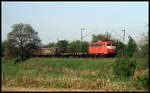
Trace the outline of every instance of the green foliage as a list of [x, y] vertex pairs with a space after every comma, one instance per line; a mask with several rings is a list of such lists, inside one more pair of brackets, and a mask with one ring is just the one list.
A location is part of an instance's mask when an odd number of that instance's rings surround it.
[[55, 43], [48, 43], [48, 44], [43, 46], [44, 48], [48, 48], [57, 47], [57, 44]]
[[2, 58], [2, 63], [12, 64], [16, 64], [22, 61], [21, 58], [22, 57], [9, 58], [9, 59], [5, 57]]
[[129, 58], [125, 57], [123, 58], [117, 58], [113, 65], [112, 69], [115, 76], [118, 77], [128, 77], [133, 76], [133, 75], [135, 71], [136, 65], [136, 61], [134, 60], [130, 60]]
[[85, 52], [83, 53], [88, 52], [89, 47], [89, 43], [85, 41], [83, 42], [82, 43], [82, 52]]
[[67, 52], [71, 52], [72, 53], [76, 52], [80, 52], [80, 42], [81, 41], [77, 40], [75, 41], [74, 41], [68, 44], [67, 48]]
[[79, 40], [75, 40], [77, 41], [74, 41], [68, 44], [67, 48], [67, 52], [72, 52], [70, 53], [78, 52], [82, 52], [80, 51], [84, 52], [88, 52], [89, 43], [85, 41], [83, 42], [82, 43], [82, 51], [81, 48], [81, 42]]
[[126, 56], [131, 57], [132, 57], [135, 52], [136, 52], [136, 48], [137, 46], [135, 40], [133, 40], [133, 39], [130, 35], [129, 38], [128, 44], [126, 50]]
[[142, 49], [141, 52], [142, 56], [148, 56], [149, 54], [149, 44], [147, 44], [149, 43], [145, 44], [140, 48]]
[[148, 73], [149, 75], [148, 71], [148, 69], [143, 75], [139, 76], [133, 80], [133, 84], [136, 88], [140, 89], [144, 88], [148, 89], [149, 87], [149, 77]]
[[11, 62], [10, 62], [6, 64], [3, 63], [2, 66], [2, 73], [5, 75], [9, 76], [11, 80], [12, 79], [16, 78], [17, 75], [18, 77], [17, 76], [18, 79], [22, 78], [24, 73], [29, 71], [29, 72], [33, 74], [31, 75], [35, 75], [35, 77], [38, 72], [38, 70], [34, 68], [29, 68], [22, 66], [21, 66], [17, 64], [15, 64]]
[[111, 34], [107, 32], [106, 31], [105, 35], [101, 34], [96, 35], [92, 35], [92, 42], [95, 42], [99, 40], [108, 41], [109, 41], [113, 40]]
[[120, 57], [121, 57], [123, 52], [122, 51], [123, 47], [125, 47], [125, 46], [121, 41], [117, 40], [117, 56]]
[[22, 57], [15, 57], [17, 58], [13, 58], [11, 61], [16, 64], [17, 63], [22, 61], [21, 58]]
[[68, 41], [66, 40], [60, 40], [56, 43], [49, 43], [43, 46], [43, 48], [47, 48], [60, 47], [67, 47], [68, 43]]
[[139, 47], [140, 51], [139, 49], [139, 55], [142, 57], [149, 56], [149, 32], [148, 30], [147, 34], [142, 34], [142, 38], [141, 38], [139, 43]]
[[5, 56], [4, 55], [6, 48], [6, 41], [7, 40], [1, 42], [1, 56]]
[[136, 70], [140, 71], [139, 70], [149, 69], [149, 57], [148, 56], [146, 57], [140, 57], [136, 58], [136, 64], [137, 62], [136, 69]]
[[[31, 58], [22, 63], [14, 64], [5, 64], [3, 61], [5, 61], [4, 57], [3, 56], [2, 61], [2, 85], [10, 85], [14, 87], [16, 86], [23, 87], [42, 87], [51, 88], [58, 88], [83, 89], [101, 89], [106, 88], [111, 91], [116, 91], [117, 89], [122, 91], [126, 90], [127, 91], [135, 91], [139, 89], [143, 90], [147, 90], [149, 80], [148, 75], [148, 71], [144, 74], [139, 75], [140, 77], [134, 79], [130, 77], [124, 77], [120, 79], [121, 78], [111, 77], [112, 76], [113, 76], [111, 67], [112, 68], [115, 63], [113, 58], [100, 59], [96, 59], [76, 58]], [[10, 81], [14, 81], [13, 83]], [[125, 68], [128, 69], [128, 68], [129, 67]]]
[[7, 59], [11, 59], [19, 56], [20, 52], [20, 49], [16, 47], [12, 44], [13, 42], [7, 40], [6, 42], [5, 55], [5, 56]]
[[56, 82], [55, 87], [58, 88], [70, 88], [71, 86], [72, 85], [62, 82]]
[[130, 35], [129, 38], [128, 44], [124, 44], [122, 41], [118, 40], [116, 41], [117, 43], [117, 56], [120, 57], [123, 55], [124, 56], [133, 57], [133, 56], [136, 51], [137, 46], [135, 41]]
[[34, 79], [35, 78], [39, 75], [41, 76], [41, 74], [44, 78], [46, 75], [57, 78], [58, 76], [58, 78], [63, 76], [70, 75], [70, 73], [66, 73], [55, 71], [44, 70], [33, 67], [26, 67], [16, 64], [11, 63], [13, 62], [10, 63], [9, 61], [9, 64], [4, 64], [3, 62], [2, 67], [2, 73], [11, 77], [11, 79], [13, 79], [17, 76], [15, 75], [19, 75], [19, 79], [23, 77], [23, 74], [28, 72], [33, 75], [34, 75]]
[[66, 40], [60, 40], [57, 42], [57, 46], [60, 47], [67, 47], [68, 43], [68, 41]]
[[23, 61], [25, 56], [26, 58], [28, 54], [29, 56], [30, 49], [32, 49], [39, 48], [41, 45], [40, 38], [38, 37], [38, 33], [36, 32], [35, 31], [31, 26], [30, 24], [24, 24], [20, 23], [18, 24], [14, 24], [12, 28], [14, 29], [9, 33], [8, 34], [7, 45], [7, 49], [6, 56], [10, 57], [14, 57], [18, 56], [22, 58]]
[[104, 65], [107, 63], [111, 62], [113, 60], [109, 59], [98, 60], [94, 59], [88, 59], [80, 58], [82, 59], [70, 58], [31, 58], [27, 60], [22, 64], [31, 64], [31, 63], [35, 65], [33, 66], [40, 66], [44, 67], [47, 66], [55, 68], [64, 69], [62, 68], [67, 68], [76, 70], [81, 69], [85, 69], [96, 70], [103, 69]]

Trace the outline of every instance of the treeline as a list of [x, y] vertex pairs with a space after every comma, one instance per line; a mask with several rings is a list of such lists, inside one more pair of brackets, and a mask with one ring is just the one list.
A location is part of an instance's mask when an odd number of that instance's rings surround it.
[[[67, 50], [67, 52], [88, 52], [89, 44], [90, 42], [84, 41], [83, 40], [82, 45], [80, 41], [81, 40], [77, 40], [70, 42], [66, 40], [59, 40], [58, 42], [54, 43], [54, 42], [46, 44], [47, 45], [42, 45], [41, 42], [40, 38], [38, 37], [38, 33], [28, 24], [24, 24], [20, 23], [12, 26], [12, 30], [13, 29], [9, 34], [8, 32], [7, 39], [4, 41], [2, 41], [1, 45], [1, 56], [5, 55], [7, 59], [8, 58], [12, 58], [19, 57], [23, 60], [29, 57], [30, 55], [30, 50], [33, 49], [43, 48], [60, 47], [65, 47]], [[92, 40], [91, 42], [95, 42], [99, 40], [108, 41], [115, 41], [117, 44], [117, 56], [129, 56], [127, 57], [139, 56], [143, 57], [148, 56], [149, 52], [149, 36], [148, 32], [145, 34], [143, 34], [141, 39], [138, 44], [131, 36], [128, 36], [129, 40], [127, 44], [126, 44], [120, 40], [116, 39], [108, 32], [104, 33], [105, 34], [92, 35]]]
[[77, 40], [70, 42], [66, 40], [59, 40], [58, 42], [54, 43], [48, 43], [47, 45], [43, 45], [43, 48], [47, 48], [58, 47], [64, 47], [68, 50], [65, 51], [69, 53], [80, 52], [88, 52], [89, 42], [85, 41], [82, 42], [82, 48], [81, 45], [81, 41], [79, 40]]
[[[135, 56], [139, 56], [143, 57], [148, 56], [149, 52], [148, 39], [148, 32], [146, 35], [142, 35], [142, 36], [141, 40], [137, 43], [131, 36], [128, 36], [129, 40], [128, 40], [127, 44], [126, 44], [120, 40], [113, 38], [111, 34], [108, 32], [107, 32], [104, 34], [92, 35], [92, 41], [90, 42], [95, 42], [99, 40], [108, 41], [113, 41], [117, 43], [117, 56], [119, 57], [124, 56], [131, 57]], [[45, 48], [58, 47], [65, 47], [67, 48], [67, 52], [88, 52], [89, 44], [89, 43], [91, 43], [86, 41], [82, 42], [82, 47], [80, 46], [81, 44], [80, 40], [76, 40], [69, 43], [69, 41], [65, 40], [59, 40], [58, 42], [54, 43], [50, 43], [46, 45], [42, 46]]]

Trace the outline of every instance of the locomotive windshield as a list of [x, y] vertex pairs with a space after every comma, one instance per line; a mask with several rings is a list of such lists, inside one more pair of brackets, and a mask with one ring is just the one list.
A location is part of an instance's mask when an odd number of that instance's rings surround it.
[[107, 46], [111, 46], [111, 44], [109, 43], [107, 43]]
[[98, 44], [96, 45], [98, 46], [102, 46], [104, 44], [100, 43]]
[[91, 44], [91, 47], [96, 47], [96, 44]]
[[116, 44], [112, 44], [112, 46], [116, 46]]
[[96, 47], [104, 45], [101, 43], [97, 43], [99, 44], [91, 44], [91, 47]]

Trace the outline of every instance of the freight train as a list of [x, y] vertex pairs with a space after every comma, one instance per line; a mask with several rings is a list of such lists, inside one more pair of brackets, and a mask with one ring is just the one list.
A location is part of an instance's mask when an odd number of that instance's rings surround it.
[[112, 41], [105, 41], [99, 40], [99, 41], [91, 43], [89, 43], [89, 47], [88, 51], [83, 53], [84, 52], [69, 53], [66, 51], [67, 49], [62, 47], [62, 48], [57, 47], [49, 48], [44, 48], [31, 50], [31, 56], [36, 57], [34, 56], [43, 57], [55, 57], [53, 56], [58, 57], [67, 57], [71, 56], [76, 57], [102, 57], [100, 56], [112, 57], [116, 56], [117, 52], [116, 47], [116, 43]]

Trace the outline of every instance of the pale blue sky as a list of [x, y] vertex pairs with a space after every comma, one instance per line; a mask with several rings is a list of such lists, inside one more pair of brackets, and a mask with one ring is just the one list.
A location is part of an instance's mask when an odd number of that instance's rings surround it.
[[59, 39], [60, 40], [64, 39], [70, 41], [76, 40], [80, 40], [81, 27], [86, 29], [83, 33], [86, 37], [82, 39], [86, 41], [91, 41], [92, 37], [92, 33], [93, 34], [105, 33], [107, 31], [111, 33], [115, 38], [122, 39], [114, 32], [116, 32], [121, 36], [123, 36], [123, 31], [121, 31], [124, 27], [126, 30], [126, 43], [128, 35], [130, 35], [136, 40], [140, 39], [141, 33], [146, 33], [146, 27], [145, 25], [149, 23], [148, 20], [148, 2], [91, 2], [87, 1], [89, 2], [2, 2], [2, 40], [5, 40], [7, 38], [7, 34], [12, 30], [12, 25], [15, 24], [20, 23], [31, 24], [32, 27], [38, 32], [39, 36], [41, 39], [43, 44], [46, 44], [50, 42], [55, 42]]

